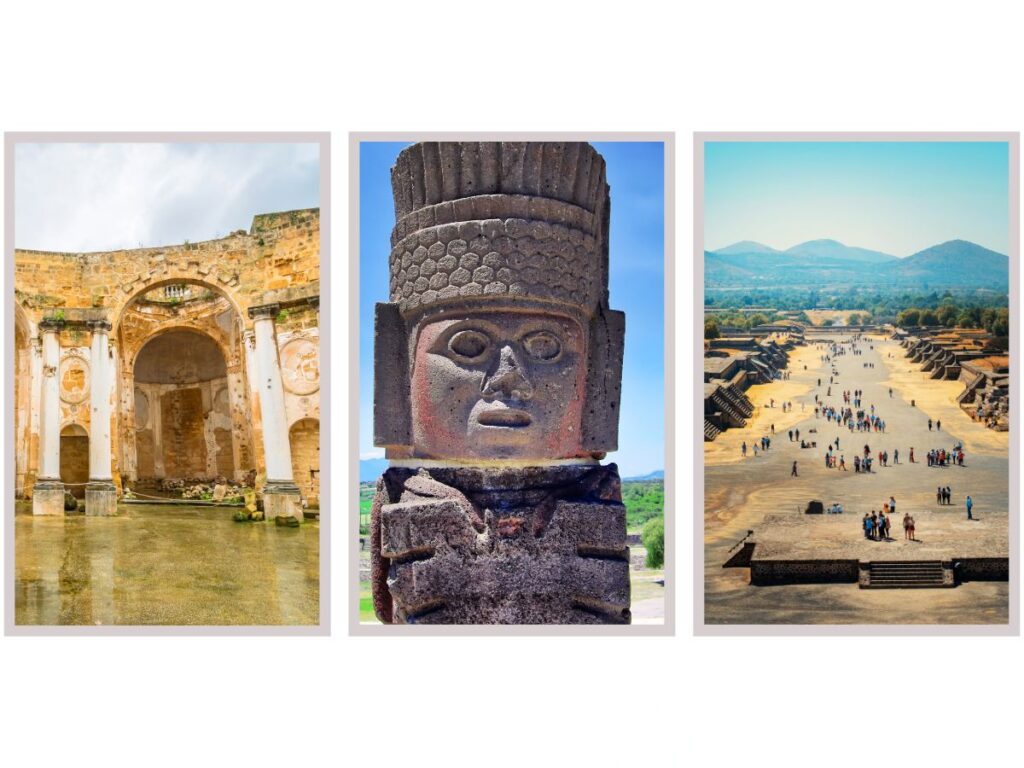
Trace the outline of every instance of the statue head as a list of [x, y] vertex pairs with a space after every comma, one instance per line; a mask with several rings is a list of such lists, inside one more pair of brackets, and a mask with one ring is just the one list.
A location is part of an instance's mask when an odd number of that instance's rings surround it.
[[602, 158], [587, 144], [505, 142], [416, 144], [401, 152], [392, 174], [397, 219], [390, 254], [391, 302], [377, 305], [375, 348], [375, 443], [388, 447], [389, 457], [442, 459], [552, 459], [590, 456], [616, 449], [624, 316], [608, 308], [607, 269], [608, 190]]

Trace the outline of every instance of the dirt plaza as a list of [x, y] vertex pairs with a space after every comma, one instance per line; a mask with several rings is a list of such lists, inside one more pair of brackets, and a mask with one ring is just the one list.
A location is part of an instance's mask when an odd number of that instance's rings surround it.
[[[825, 363], [829, 343], [850, 341], [852, 335], [808, 333], [807, 343], [790, 354], [789, 379], [751, 387], [747, 392], [756, 410], [744, 428], [729, 429], [705, 447], [705, 611], [707, 623], [1006, 623], [1008, 616], [1008, 582], [966, 580], [954, 589], [860, 589], [853, 583], [752, 586], [749, 567], [722, 568], [736, 553], [741, 539], [757, 542], [753, 557], [856, 562], [1008, 556], [1008, 433], [989, 430], [962, 411], [954, 400], [963, 388], [962, 382], [931, 379], [906, 357], [903, 347], [881, 334], [866, 336], [856, 345], [862, 354], [845, 353]], [[852, 431], [815, 414], [815, 395], [828, 406], [844, 407], [842, 392], [863, 389], [862, 408], [886, 421], [885, 433]], [[898, 501], [889, 542], [864, 539], [863, 514], [879, 510], [892, 495]], [[930, 449], [950, 449], [961, 443], [966, 456], [964, 466], [928, 466], [926, 455]], [[888, 467], [875, 460], [871, 473], [855, 473], [853, 459], [867, 444], [872, 452], [889, 451]], [[842, 515], [805, 515], [811, 500], [843, 505]], [[915, 516], [918, 542], [905, 542], [901, 519], [906, 511]], [[844, 457], [847, 469], [826, 468], [824, 456], [830, 441], [836, 458]], [[938, 486], [951, 487], [951, 504], [938, 504], [935, 493]], [[765, 436], [771, 437], [771, 448], [754, 456], [752, 446]], [[817, 446], [801, 448], [799, 440], [789, 440], [789, 430], [800, 430], [801, 439]], [[965, 496], [973, 497], [975, 521], [967, 521]], [[792, 402], [792, 409], [783, 414], [781, 402]], [[899, 465], [893, 462], [894, 451], [899, 450]], [[794, 460], [799, 474], [791, 476]], [[909, 461], [912, 446], [916, 462]]]

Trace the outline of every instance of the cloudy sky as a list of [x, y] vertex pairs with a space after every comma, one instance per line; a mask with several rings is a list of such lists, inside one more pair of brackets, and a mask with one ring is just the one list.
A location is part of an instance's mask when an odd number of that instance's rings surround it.
[[1009, 247], [1009, 145], [1004, 141], [942, 141], [870, 142], [742, 141], [705, 143], [705, 249], [714, 250], [742, 240], [754, 240], [781, 250], [809, 240], [826, 238], [903, 257], [948, 240], [965, 239], [1006, 255]]
[[179, 143], [23, 144], [15, 146], [15, 246], [24, 249], [81, 252], [196, 242], [220, 237], [239, 229], [249, 229], [254, 214], [319, 206], [319, 145], [278, 143]]

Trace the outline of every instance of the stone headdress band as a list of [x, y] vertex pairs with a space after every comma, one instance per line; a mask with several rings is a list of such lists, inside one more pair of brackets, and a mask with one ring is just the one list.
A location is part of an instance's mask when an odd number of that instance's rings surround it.
[[607, 233], [609, 194], [603, 158], [586, 143], [548, 142], [426, 142], [403, 149], [391, 174], [397, 222], [391, 236], [390, 273], [390, 299], [406, 317], [444, 305], [491, 299], [558, 305], [563, 310], [589, 318], [608, 301], [608, 246]]

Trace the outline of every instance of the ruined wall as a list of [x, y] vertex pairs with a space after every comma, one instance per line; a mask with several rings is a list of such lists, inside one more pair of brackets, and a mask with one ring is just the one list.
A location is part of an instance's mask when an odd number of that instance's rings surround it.
[[193, 281], [206, 284], [226, 295], [245, 319], [248, 307], [319, 294], [319, 209], [257, 215], [248, 233], [241, 229], [222, 239], [194, 243], [81, 254], [23, 250], [15, 250], [15, 298], [34, 323], [55, 310], [63, 309], [66, 319], [107, 319], [115, 324], [125, 307], [139, 294], [164, 284]]
[[[86, 323], [96, 319], [110, 322], [112, 424], [111, 431], [114, 482], [170, 475], [164, 461], [164, 443], [171, 445], [171, 465], [177, 470], [202, 468], [196, 476], [223, 476], [240, 481], [264, 466], [259, 394], [252, 377], [252, 322], [247, 309], [267, 304], [281, 304], [276, 326], [289, 426], [303, 419], [319, 419], [319, 213], [317, 209], [256, 215], [248, 232], [240, 230], [220, 239], [205, 242], [83, 254], [15, 250], [16, 338], [16, 467], [18, 487], [30, 495], [38, 464], [41, 355], [37, 323], [46, 316], [66, 321], [60, 333], [60, 425], [79, 424], [89, 430], [90, 360], [91, 332]], [[199, 393], [167, 396], [174, 386], [133, 380], [136, 357], [150, 339], [176, 329], [194, 330], [212, 337], [224, 354], [226, 377], [185, 387]], [[148, 303], [141, 298], [183, 283], [201, 287], [199, 301]], [[163, 424], [165, 413], [184, 419], [176, 434]]]

